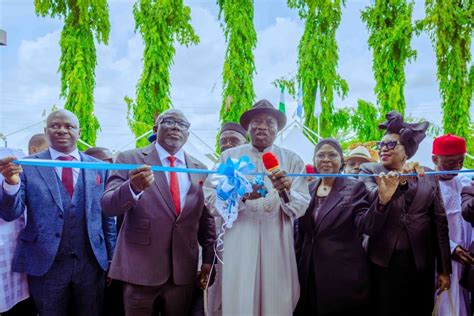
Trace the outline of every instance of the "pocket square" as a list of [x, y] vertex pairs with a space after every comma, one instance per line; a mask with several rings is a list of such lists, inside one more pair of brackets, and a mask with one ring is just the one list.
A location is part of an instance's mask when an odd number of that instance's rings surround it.
[[100, 175], [96, 175], [96, 185], [100, 185], [102, 182], [101, 176]]

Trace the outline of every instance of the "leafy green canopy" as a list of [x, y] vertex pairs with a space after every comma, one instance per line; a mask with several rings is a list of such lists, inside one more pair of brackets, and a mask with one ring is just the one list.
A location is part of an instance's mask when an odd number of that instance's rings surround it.
[[345, 0], [288, 0], [289, 7], [299, 10], [299, 16], [305, 20], [305, 30], [298, 47], [298, 68], [297, 80], [301, 83], [303, 95], [303, 103], [305, 114], [305, 125], [317, 133], [318, 123], [313, 114], [317, 92], [319, 94], [322, 112], [320, 118], [321, 137], [334, 135], [339, 126], [347, 125], [348, 116], [343, 112], [334, 112], [334, 92], [342, 98], [346, 97], [348, 90], [347, 82], [336, 72], [339, 57], [336, 39], [336, 32], [341, 20], [341, 11]]
[[367, 7], [362, 13], [362, 19], [366, 24], [370, 34], [368, 42], [373, 52], [373, 63], [372, 67], [375, 77], [376, 82], [375, 91], [377, 98], [377, 102], [380, 107], [382, 117], [391, 110], [395, 110], [404, 115], [406, 106], [404, 94], [405, 78], [405, 65], [416, 57], [416, 52], [411, 49], [411, 39], [414, 32], [412, 22], [413, 1], [408, 3], [406, 0], [376, 0], [374, 5]]
[[253, 22], [254, 14], [254, 9], [253, 0], [218, 0], [220, 11], [219, 16], [223, 18], [223, 29], [227, 45], [222, 75], [223, 80], [222, 101], [220, 112], [220, 117], [222, 122], [239, 122], [240, 115], [250, 108], [254, 102], [255, 94], [253, 84], [253, 78], [256, 70], [254, 62], [254, 58], [253, 51], [256, 47], [257, 37]]
[[[474, 153], [474, 129], [471, 122], [469, 110], [472, 102], [474, 82], [474, 67], [471, 62], [471, 55], [470, 50], [474, 27], [474, 1], [470, 0], [449, 1], [441, 0], [426, 0], [425, 4], [426, 10], [426, 18], [418, 22], [418, 29], [427, 31], [432, 41], [436, 53], [437, 75], [441, 97], [441, 104], [443, 111], [443, 125], [444, 133], [451, 133], [463, 137], [467, 140], [469, 153]], [[466, 161], [469, 167], [474, 167], [473, 159]]]
[[[59, 69], [61, 76], [61, 97], [67, 98], [64, 107], [77, 115], [81, 126], [81, 139], [87, 143], [94, 146], [100, 125], [94, 114], [94, 103], [95, 69], [97, 62], [94, 38], [100, 43], [107, 44], [110, 29], [108, 4], [106, 0], [35, 0], [35, 6], [36, 14], [42, 16], [63, 17], [65, 21], [60, 40], [61, 53]], [[79, 143], [79, 149], [84, 149], [83, 145]]]
[[[175, 53], [174, 41], [186, 46], [199, 43], [199, 38], [195, 33], [190, 23], [191, 19], [190, 8], [184, 5], [182, 0], [138, 0], [133, 9], [136, 25], [142, 36], [145, 46], [143, 60], [143, 71], [136, 88], [136, 100], [125, 97], [128, 108], [128, 123], [136, 137], [143, 135], [153, 127], [155, 117], [170, 107], [172, 103], [170, 97], [170, 71]], [[136, 141], [136, 147], [142, 147], [148, 143], [146, 137]]]

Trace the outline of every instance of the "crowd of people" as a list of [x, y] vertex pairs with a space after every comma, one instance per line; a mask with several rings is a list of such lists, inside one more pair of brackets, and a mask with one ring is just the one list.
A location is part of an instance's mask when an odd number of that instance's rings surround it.
[[[218, 135], [221, 154], [217, 164], [247, 156], [254, 165], [256, 173], [267, 172], [261, 156], [269, 151], [279, 159], [279, 168], [268, 175], [238, 202], [238, 218], [227, 230], [218, 210], [220, 203], [215, 189], [222, 175], [193, 172], [153, 171], [151, 166], [206, 169], [205, 165], [183, 149], [189, 134], [190, 123], [183, 112], [173, 108], [162, 113], [156, 118], [149, 146], [119, 153], [116, 157], [107, 148], [95, 147], [81, 153], [76, 146], [81, 132], [77, 116], [66, 110], [56, 110], [48, 116], [43, 134], [33, 135], [28, 145], [30, 159], [131, 164], [139, 166], [132, 170], [109, 170], [60, 166], [50, 167], [16, 164], [17, 154], [0, 158], [0, 315], [90, 316], [97, 315], [191, 315], [236, 316], [259, 315], [376, 316], [471, 315], [471, 292], [474, 288], [474, 257], [470, 250], [474, 220], [474, 187], [470, 179], [455, 172], [462, 169], [466, 152], [466, 140], [450, 134], [435, 138], [431, 154], [437, 175], [424, 174], [433, 170], [408, 160], [413, 157], [426, 134], [428, 123], [407, 123], [399, 113], [391, 111], [379, 127], [385, 134], [376, 144], [377, 152], [363, 145], [354, 147], [346, 156], [338, 140], [331, 138], [320, 139], [314, 149], [313, 163], [307, 166], [297, 154], [274, 144], [277, 135], [286, 125], [286, 116], [266, 100], [260, 100], [241, 116], [239, 123], [224, 123]], [[308, 177], [287, 175], [309, 173]], [[224, 244], [216, 248], [216, 239]]]

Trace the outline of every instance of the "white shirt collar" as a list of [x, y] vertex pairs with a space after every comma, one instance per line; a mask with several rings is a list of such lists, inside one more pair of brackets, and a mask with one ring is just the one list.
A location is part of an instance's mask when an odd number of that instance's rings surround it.
[[69, 155], [73, 157], [78, 161], [81, 161], [81, 158], [79, 152], [77, 148], [73, 151], [67, 154], [65, 153], [60, 152], [56, 150], [51, 147], [49, 147], [49, 149], [51, 156], [52, 160], [56, 160], [58, 157], [63, 156]]
[[168, 161], [167, 157], [169, 156], [173, 156], [176, 157], [179, 163], [185, 164], [185, 156], [183, 148], [180, 149], [176, 154], [172, 155], [165, 150], [159, 143], [155, 141], [155, 147], [157, 151], [161, 161], [163, 163], [164, 161]]

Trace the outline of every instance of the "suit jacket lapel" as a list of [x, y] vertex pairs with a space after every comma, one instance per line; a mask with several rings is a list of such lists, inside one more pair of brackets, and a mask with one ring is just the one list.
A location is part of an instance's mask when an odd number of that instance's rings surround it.
[[[199, 183], [202, 179], [200, 174], [192, 173], [187, 173], [190, 181], [190, 186], [188, 191], [186, 195], [184, 207], [182, 209], [179, 218], [180, 218], [190, 212], [188, 210], [190, 206], [194, 206], [196, 199], [195, 195], [198, 191]], [[199, 168], [199, 163], [195, 161], [192, 157], [185, 153], [186, 167], [193, 169]]]
[[[172, 217], [176, 219], [176, 211], [172, 199], [168, 182], [166, 176], [164, 172], [154, 172], [154, 179], [155, 177], [154, 186], [154, 190], [158, 192], [162, 197], [165, 203], [165, 208]], [[154, 166], [152, 165], [162, 166], [161, 160], [155, 147], [154, 143], [142, 149], [142, 153], [144, 156], [143, 160], [147, 165]]]
[[[81, 171], [79, 174], [79, 177], [82, 176], [82, 171], [83, 172], [84, 179], [85, 203], [86, 217], [90, 210], [95, 190], [95, 184], [94, 186], [96, 175], [97, 177], [97, 171], [93, 169], [81, 169]], [[81, 153], [80, 154], [82, 161], [89, 162], [94, 161]]]
[[[321, 205], [319, 209], [319, 213], [316, 219], [314, 234], [318, 231], [324, 218], [332, 211], [338, 202], [342, 199], [342, 195], [340, 193], [341, 188], [342, 190], [344, 180], [341, 178], [336, 178], [333, 186], [325, 202]], [[317, 193], [317, 188], [316, 191]]]
[[[62, 212], [64, 212], [59, 189], [58, 185], [60, 180], [57, 175], [54, 167], [35, 167], [45, 183], [45, 185], [50, 191], [54, 201], [58, 206]], [[50, 150], [46, 151], [41, 153], [35, 156], [35, 158], [42, 159], [46, 159], [51, 160]]]

